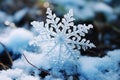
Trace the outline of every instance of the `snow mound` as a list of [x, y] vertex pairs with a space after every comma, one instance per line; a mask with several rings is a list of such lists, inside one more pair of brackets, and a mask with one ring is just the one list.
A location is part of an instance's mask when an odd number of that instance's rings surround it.
[[80, 59], [80, 64], [81, 66], [80, 73], [82, 73], [82, 77], [83, 76], [90, 80], [118, 80], [120, 79], [119, 72], [120, 74], [120, 69], [119, 65], [120, 61], [119, 55], [120, 57], [120, 50], [116, 50], [112, 51], [109, 51], [106, 56], [102, 58], [94, 57], [86, 57], [88, 56], [82, 57]]
[[23, 70], [19, 69], [15, 68], [17, 69], [11, 69], [0, 71], [0, 80], [39, 80], [39, 78], [37, 77], [31, 76], [25, 73]]
[[[11, 31], [8, 35], [6, 32], [7, 36], [3, 37], [0, 38], [0, 41], [6, 46], [8, 50], [13, 51], [15, 53], [17, 53], [21, 51], [21, 49], [26, 49], [30, 40], [31, 40], [33, 36], [32, 32], [29, 31], [23, 28], [20, 28], [16, 29], [11, 30]], [[0, 51], [1, 53], [3, 49], [0, 44]]]

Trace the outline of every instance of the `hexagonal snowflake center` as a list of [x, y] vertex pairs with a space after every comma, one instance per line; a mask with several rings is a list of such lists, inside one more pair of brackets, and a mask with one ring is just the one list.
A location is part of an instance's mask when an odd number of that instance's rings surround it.
[[62, 44], [66, 41], [65, 36], [61, 34], [59, 34], [56, 38], [57, 43]]

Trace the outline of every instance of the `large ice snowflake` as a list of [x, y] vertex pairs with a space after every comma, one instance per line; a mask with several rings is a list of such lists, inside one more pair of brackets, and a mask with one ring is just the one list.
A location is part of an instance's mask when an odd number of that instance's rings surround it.
[[[87, 50], [85, 49], [91, 48], [96, 46], [92, 43], [89, 42], [91, 41], [84, 39], [86, 38], [83, 38], [90, 28], [94, 28], [93, 27], [91, 24], [87, 26], [84, 24], [85, 25], [80, 24], [76, 26], [76, 24], [75, 26], [73, 22], [75, 19], [73, 17], [73, 11], [71, 10], [65, 15], [64, 16], [61, 21], [60, 18], [56, 17], [56, 15], [52, 13], [51, 9], [49, 8], [48, 8], [46, 13], [47, 15], [46, 23], [42, 22], [34, 21], [31, 23], [35, 29], [39, 32], [39, 35], [34, 38], [31, 42], [31, 44], [33, 44], [37, 46], [41, 46], [41, 47], [45, 45], [44, 43], [44, 45], [41, 43], [45, 42], [49, 47], [51, 49], [46, 49], [48, 50], [47, 53], [50, 54], [50, 53], [53, 54], [53, 53], [58, 54], [59, 57], [65, 57], [65, 55], [69, 57], [71, 57], [75, 59], [77, 59], [79, 57], [80, 53], [80, 49]], [[53, 43], [55, 44], [51, 46], [49, 44]], [[48, 41], [49, 43], [47, 43]]]

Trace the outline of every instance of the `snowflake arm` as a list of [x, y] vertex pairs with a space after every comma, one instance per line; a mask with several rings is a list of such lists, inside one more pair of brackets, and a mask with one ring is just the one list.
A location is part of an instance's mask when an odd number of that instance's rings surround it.
[[95, 47], [96, 46], [92, 43], [90, 43], [90, 40], [86, 40], [84, 37], [83, 39], [80, 40], [82, 41], [77, 42], [79, 41], [72, 41], [71, 39], [70, 44], [71, 42], [74, 49], [75, 47], [76, 46], [78, 50], [82, 49], [85, 50], [89, 48]]
[[53, 12], [49, 9], [51, 8], [48, 8], [46, 13], [47, 15], [46, 23], [45, 26], [48, 32], [49, 30], [50, 32], [54, 33], [49, 35], [56, 36], [56, 33], [59, 32], [58, 25], [60, 18], [56, 17], [56, 15], [51, 13]]
[[79, 24], [77, 27], [79, 31], [80, 36], [86, 36], [84, 35], [89, 32], [87, 31], [91, 28], [93, 28], [93, 27], [90, 23], [87, 27], [84, 23], [84, 25]]
[[73, 10], [71, 9], [66, 15], [65, 14], [63, 19], [62, 17], [62, 26], [63, 30], [62, 31], [65, 35], [66, 33], [67, 29], [69, 33], [70, 31], [71, 33], [70, 27], [74, 26], [73, 20], [74, 22], [75, 19], [73, 17]]
[[85, 39], [81, 39], [81, 36], [85, 36], [85, 34], [89, 32], [87, 31], [91, 28], [93, 28], [93, 26], [91, 24], [87, 26], [84, 24], [85, 25], [80, 25], [80, 23], [77, 27], [77, 29], [75, 25], [74, 27], [75, 27], [73, 31], [74, 32], [72, 32], [68, 34], [67, 33], [67, 37], [70, 38], [72, 35], [73, 37], [67, 41], [69, 42], [67, 43], [72, 43], [73, 48], [77, 47], [78, 50], [82, 49], [85, 50], [89, 48], [95, 47], [96, 46], [92, 43], [90, 43], [90, 41]]

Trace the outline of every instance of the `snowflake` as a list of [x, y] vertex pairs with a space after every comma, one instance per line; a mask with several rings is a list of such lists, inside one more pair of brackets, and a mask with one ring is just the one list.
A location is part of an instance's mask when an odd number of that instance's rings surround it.
[[74, 57], [72, 58], [77, 59], [80, 55], [80, 49], [87, 50], [85, 49], [91, 48], [96, 46], [92, 43], [89, 42], [91, 41], [84, 39], [86, 38], [83, 38], [90, 28], [94, 28], [93, 27], [91, 24], [87, 26], [85, 24], [83, 25], [80, 24], [76, 26], [76, 24], [75, 26], [73, 22], [75, 19], [73, 17], [73, 11], [71, 10], [65, 15], [64, 16], [61, 21], [60, 18], [56, 17], [56, 15], [52, 13], [51, 9], [49, 8], [48, 8], [46, 13], [47, 15], [46, 23], [42, 22], [34, 21], [31, 23], [36, 30], [38, 33], [39, 31], [39, 35], [32, 40], [31, 43], [32, 44], [36, 45], [37, 46], [41, 46], [42, 42], [45, 42], [47, 45], [47, 41], [49, 41], [49, 44], [48, 45], [52, 42], [55, 44], [48, 48], [51, 48], [46, 50], [48, 50], [47, 54], [48, 53], [52, 53], [54, 52], [58, 53], [59, 57], [61, 57], [59, 56], [65, 57], [65, 55], [70, 57]]

